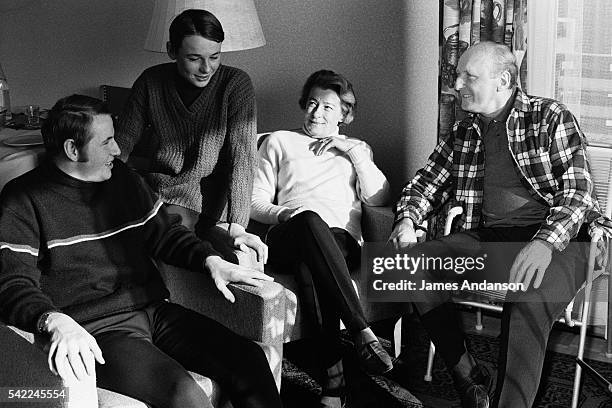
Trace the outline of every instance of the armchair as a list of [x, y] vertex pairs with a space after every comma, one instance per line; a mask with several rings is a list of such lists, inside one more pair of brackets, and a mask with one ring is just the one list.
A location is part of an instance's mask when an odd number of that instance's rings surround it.
[[[286, 274], [276, 273], [273, 267], [268, 265], [265, 272], [274, 277], [275, 281], [283, 285], [287, 294], [286, 299], [288, 318], [293, 319], [285, 322], [285, 326], [292, 325], [292, 330], [284, 329], [284, 343], [307, 337], [311, 334], [305, 322], [305, 317], [302, 312], [301, 300], [296, 295], [298, 291], [298, 284], [293, 274]], [[368, 302], [363, 291], [365, 278], [359, 269], [350, 272], [368, 323], [393, 318], [398, 318], [394, 330], [394, 336], [395, 356], [399, 355], [401, 340], [401, 316], [405, 314], [408, 306], [402, 303], [386, 303]], [[362, 204], [362, 229], [365, 242], [385, 242], [388, 238], [391, 231], [394, 218], [391, 207], [372, 207]], [[250, 232], [262, 234], [266, 227], [252, 220], [248, 228]]]
[[[577, 294], [567, 306], [563, 315], [558, 318], [558, 322], [564, 323], [570, 327], [579, 326], [579, 341], [577, 353], [577, 361], [581, 361], [584, 355], [584, 351], [592, 297], [593, 282], [596, 276], [596, 259], [600, 248], [597, 243], [604, 241], [604, 246], [608, 260], [608, 268], [612, 257], [609, 248], [610, 243], [609, 239], [610, 233], [605, 231], [606, 227], [602, 225], [596, 227], [591, 236], [589, 248], [585, 282], [578, 290]], [[452, 297], [454, 303], [466, 306], [476, 308], [476, 330], [483, 330], [481, 309], [501, 313], [506, 296], [506, 292], [493, 290], [477, 291], [456, 291]], [[582, 368], [577, 362], [575, 368], [571, 408], [578, 407], [581, 382]], [[443, 234], [447, 235], [451, 233], [454, 218], [463, 213], [462, 207], [451, 207], [443, 223]], [[426, 372], [424, 377], [424, 381], [432, 381], [432, 372], [435, 349], [434, 343], [430, 343]], [[612, 184], [608, 184], [606, 194], [608, 198], [612, 193]], [[578, 306], [578, 313], [573, 309]], [[606, 207], [606, 215], [610, 214]]]
[[[210, 279], [206, 275], [159, 263], [158, 266], [171, 294], [170, 299], [174, 302], [193, 309], [217, 320], [236, 332], [258, 343], [265, 351], [278, 387], [280, 387], [280, 379], [282, 360], [282, 344], [286, 329], [290, 334], [293, 320], [287, 316], [291, 309], [287, 307], [287, 296], [292, 297], [281, 285], [275, 282], [264, 282], [264, 287], [258, 288], [236, 284], [229, 285], [237, 301], [232, 305], [220, 294]], [[1, 386], [23, 386], [22, 382], [29, 378], [31, 383], [37, 385], [46, 383], [46, 372], [36, 371], [36, 367], [28, 365], [23, 373], [14, 373], [20, 378], [12, 378], [7, 375], [11, 362], [22, 360], [24, 351], [35, 356], [45, 345], [45, 339], [9, 326], [13, 333], [0, 323], [0, 343], [2, 354], [10, 357], [0, 362]], [[85, 408], [93, 407], [116, 408], [146, 408], [145, 404], [129, 397], [104, 389], [95, 387], [95, 377], [91, 380], [74, 384], [63, 384], [69, 387], [70, 398], [66, 407]], [[191, 374], [210, 397], [215, 407], [231, 407], [220, 391], [218, 385], [208, 378], [193, 373]], [[46, 362], [46, 352], [37, 359], [43, 358], [43, 367]], [[26, 340], [16, 338], [15, 332]]]
[[[388, 303], [368, 302], [363, 291], [366, 277], [358, 270], [352, 270], [351, 276], [367, 321], [372, 322], [393, 318], [397, 318], [394, 328], [394, 353], [396, 357], [399, 355], [401, 346], [401, 329], [402, 321], [401, 317], [411, 306], [401, 303]], [[286, 326], [291, 325], [293, 330], [284, 330], [284, 342], [289, 342], [313, 335], [309, 332], [302, 309], [302, 302], [296, 295], [298, 291], [298, 283], [294, 274], [286, 274], [276, 273], [273, 267], [266, 265], [265, 272], [275, 278], [275, 282], [282, 284], [285, 288], [288, 308]], [[362, 203], [362, 212], [361, 225], [364, 242], [386, 242], [392, 230], [394, 219], [393, 209], [389, 206], [372, 207]], [[247, 230], [264, 238], [268, 226], [251, 219]], [[271, 133], [258, 133], [257, 148], [261, 146], [262, 142]]]

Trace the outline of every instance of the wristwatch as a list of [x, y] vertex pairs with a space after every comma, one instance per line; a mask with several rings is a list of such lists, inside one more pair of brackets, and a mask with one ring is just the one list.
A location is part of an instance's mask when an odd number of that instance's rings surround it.
[[36, 327], [39, 334], [47, 333], [47, 325], [49, 316], [53, 313], [57, 313], [60, 312], [56, 310], [53, 310], [45, 312], [38, 318], [37, 325]]

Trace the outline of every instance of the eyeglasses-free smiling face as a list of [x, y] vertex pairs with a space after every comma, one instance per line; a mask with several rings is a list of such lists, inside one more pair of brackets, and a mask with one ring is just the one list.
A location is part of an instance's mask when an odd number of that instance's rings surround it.
[[340, 98], [336, 92], [332, 90], [314, 87], [310, 92], [304, 112], [304, 121], [303, 130], [310, 136], [314, 138], [324, 138], [336, 133], [338, 124], [343, 121], [344, 115]]
[[112, 119], [110, 115], [103, 114], [94, 116], [89, 131], [91, 135], [90, 139], [78, 152], [78, 170], [79, 178], [84, 181], [101, 182], [110, 179], [112, 175], [113, 161], [120, 155], [121, 151], [114, 138], [114, 131]]
[[173, 50], [168, 45], [168, 53], [170, 57], [175, 60], [179, 75], [192, 85], [202, 88], [206, 86], [219, 67], [221, 62], [221, 43], [216, 42], [205, 38], [199, 35], [191, 35], [183, 38], [181, 45], [177, 50]]
[[455, 85], [455, 89], [459, 95], [462, 109], [469, 112], [482, 114], [486, 116], [491, 115], [498, 110], [500, 104], [498, 91], [500, 84], [499, 75], [495, 75], [491, 70], [492, 64], [490, 58], [483, 52], [479, 50], [473, 51], [469, 49], [464, 52], [459, 61], [457, 68], [457, 79]]

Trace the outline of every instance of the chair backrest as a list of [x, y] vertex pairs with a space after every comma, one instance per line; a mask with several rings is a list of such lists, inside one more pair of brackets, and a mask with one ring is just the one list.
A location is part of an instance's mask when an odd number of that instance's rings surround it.
[[587, 149], [591, 172], [594, 184], [594, 190], [602, 211], [606, 216], [610, 218], [612, 214], [612, 148], [597, 147], [591, 146]]

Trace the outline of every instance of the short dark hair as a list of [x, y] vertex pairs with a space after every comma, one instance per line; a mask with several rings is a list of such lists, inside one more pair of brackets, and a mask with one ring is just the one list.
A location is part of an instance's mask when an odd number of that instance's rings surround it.
[[73, 139], [77, 149], [81, 149], [91, 139], [90, 128], [94, 116], [104, 114], [110, 115], [111, 113], [107, 105], [99, 99], [88, 96], [74, 94], [63, 98], [56, 102], [49, 112], [47, 118], [43, 123], [41, 131], [43, 138], [46, 151], [49, 156], [55, 156], [62, 152], [65, 140], [69, 139]]
[[169, 36], [171, 49], [177, 51], [181, 46], [184, 38], [191, 35], [199, 35], [209, 40], [219, 43], [223, 41], [225, 37], [222, 26], [218, 19], [211, 13], [205, 10], [199, 9], [187, 9], [175, 17], [171, 23], [169, 29]]
[[342, 111], [344, 116], [343, 124], [350, 124], [354, 118], [354, 109], [356, 104], [356, 100], [352, 85], [345, 77], [330, 70], [319, 70], [310, 75], [304, 84], [299, 102], [300, 109], [305, 110], [312, 89], [317, 87], [323, 89], [333, 90], [340, 97]]

